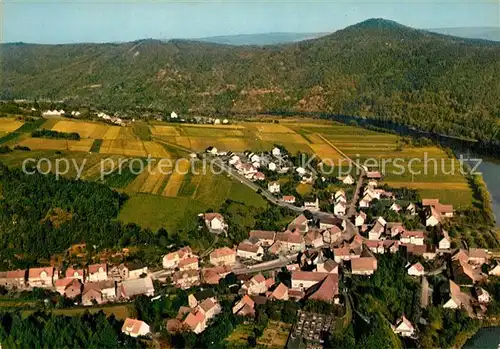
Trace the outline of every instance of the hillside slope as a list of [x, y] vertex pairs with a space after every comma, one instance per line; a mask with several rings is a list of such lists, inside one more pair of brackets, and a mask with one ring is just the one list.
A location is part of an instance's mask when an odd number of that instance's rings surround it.
[[2, 80], [0, 96], [4, 98], [33, 98], [68, 99], [116, 110], [140, 106], [197, 113], [234, 112], [270, 112], [284, 111], [337, 113], [392, 120], [428, 130], [483, 139], [500, 138], [498, 130], [500, 110], [500, 43], [462, 39], [412, 29], [390, 21], [372, 19], [320, 38], [283, 45], [259, 47], [249, 46], [229, 46], [177, 40], [166, 42], [147, 40], [121, 44], [36, 45], [28, 44], [2, 44]]

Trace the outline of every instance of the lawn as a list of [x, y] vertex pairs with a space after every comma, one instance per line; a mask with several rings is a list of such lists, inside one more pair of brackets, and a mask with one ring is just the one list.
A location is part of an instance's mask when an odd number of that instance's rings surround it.
[[[80, 316], [87, 312], [92, 313], [97, 313], [100, 311], [102, 311], [108, 316], [114, 315], [117, 319], [124, 320], [130, 316], [129, 306], [125, 304], [111, 304], [113, 305], [108, 305], [92, 307], [79, 307], [63, 309], [59, 309], [45, 310], [55, 315], [74, 316]], [[32, 310], [27, 310], [22, 312], [24, 316], [28, 316], [35, 312]]]
[[[269, 321], [269, 322], [261, 337], [257, 338], [257, 345], [272, 348], [285, 348], [292, 325], [276, 321]], [[246, 344], [248, 341], [248, 337], [252, 334], [254, 325], [250, 324], [239, 324], [229, 336], [225, 340], [234, 346]]]

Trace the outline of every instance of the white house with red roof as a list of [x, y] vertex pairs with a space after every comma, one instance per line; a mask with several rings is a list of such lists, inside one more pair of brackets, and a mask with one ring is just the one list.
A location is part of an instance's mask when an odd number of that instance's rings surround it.
[[53, 267], [43, 267], [41, 268], [33, 268], [29, 269], [29, 273], [28, 282], [31, 287], [37, 287], [41, 288], [54, 287], [54, 281], [58, 279], [57, 273]]
[[221, 247], [223, 248], [216, 249], [212, 252], [210, 254], [210, 263], [215, 266], [232, 265], [236, 264], [236, 252], [233, 250], [227, 247]]
[[400, 242], [406, 244], [412, 244], [421, 246], [424, 245], [425, 235], [424, 231], [409, 231], [405, 230], [401, 235]]
[[194, 255], [189, 245], [176, 251], [166, 254], [163, 258], [162, 262], [163, 268], [168, 269], [172, 269], [176, 268], [179, 264], [181, 260], [196, 257], [195, 253]]
[[135, 319], [130, 318], [126, 318], [126, 319], [122, 327], [122, 333], [123, 333], [132, 337], [135, 337], [144, 336], [150, 333], [150, 326], [146, 323], [143, 321]]
[[397, 334], [403, 337], [410, 337], [414, 336], [415, 332], [415, 328], [414, 327], [411, 323], [405, 316], [406, 315], [402, 315], [402, 317], [398, 319], [394, 325], [392, 326], [392, 330]]
[[226, 222], [225, 224], [224, 217], [219, 213], [204, 213], [206, 214], [201, 214], [199, 215], [203, 218], [206, 225], [210, 232], [215, 233], [221, 233], [228, 229]]
[[264, 249], [259, 245], [254, 245], [250, 243], [246, 242], [242, 242], [238, 245], [237, 250], [237, 256], [241, 258], [247, 259], [251, 259], [259, 261], [261, 261], [264, 254]]
[[424, 267], [423, 267], [421, 263], [420, 264], [419, 262], [412, 265], [408, 268], [408, 275], [413, 276], [423, 276], [425, 273]]
[[93, 282], [100, 281], [104, 281], [108, 279], [107, 269], [107, 264], [103, 263], [101, 264], [93, 264], [88, 266], [88, 274], [87, 272], [88, 277], [88, 281]]
[[372, 275], [377, 269], [377, 259], [373, 257], [359, 257], [361, 258], [356, 258], [351, 260], [351, 266], [352, 274], [355, 275]]

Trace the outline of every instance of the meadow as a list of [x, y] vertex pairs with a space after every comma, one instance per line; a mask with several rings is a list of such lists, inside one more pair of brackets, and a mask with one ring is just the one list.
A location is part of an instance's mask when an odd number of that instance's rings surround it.
[[[262, 206], [266, 204], [262, 197], [243, 185], [222, 174], [200, 173], [199, 164], [176, 160], [186, 157], [188, 151], [200, 152], [213, 145], [222, 151], [269, 151], [276, 144], [282, 144], [292, 153], [299, 151], [315, 154], [321, 159], [330, 159], [336, 163], [343, 159], [337, 148], [361, 164], [370, 157], [370, 169], [382, 171], [384, 178], [382, 182], [394, 187], [408, 187], [417, 189], [423, 197], [434, 197], [460, 208], [472, 205], [472, 193], [465, 178], [459, 173], [457, 162], [444, 150], [434, 146], [417, 147], [406, 144], [398, 136], [320, 120], [284, 119], [278, 123], [244, 122], [228, 125], [192, 125], [173, 123], [139, 121], [130, 126], [122, 127], [96, 122], [76, 120], [54, 119], [23, 125], [18, 121], [5, 118], [1, 121], [9, 120], [0, 131], [15, 130], [16, 135], [8, 140], [10, 146], [19, 145], [29, 147], [29, 152], [14, 151], [13, 153], [0, 155], [0, 160], [11, 166], [20, 166], [25, 158], [47, 158], [52, 168], [60, 157], [69, 157], [79, 166], [84, 165], [82, 177], [88, 180], [98, 180], [129, 195], [130, 199], [123, 208], [120, 218], [127, 222], [135, 222], [154, 229], [164, 226], [170, 229], [180, 229], [183, 221], [190, 220], [189, 216], [210, 209], [216, 210], [227, 198], [255, 206]], [[55, 139], [31, 138], [30, 133], [34, 127], [44, 128], [66, 132], [78, 132], [82, 138], [79, 142]], [[155, 159], [166, 158], [173, 163], [170, 173], [162, 174], [153, 165], [153, 171], [138, 173], [137, 166], [149, 155]], [[422, 173], [412, 175], [407, 171], [398, 175], [399, 167], [390, 160], [399, 157], [406, 166], [411, 159], [421, 160], [412, 164], [412, 170]], [[117, 168], [121, 160], [125, 169], [108, 172], [102, 180], [100, 173], [102, 159], [107, 159], [105, 169]], [[436, 169], [430, 164], [428, 173], [423, 173], [425, 157], [434, 158], [439, 162]], [[306, 195], [310, 191], [310, 186], [302, 185], [298, 190]], [[66, 175], [75, 178], [77, 171], [72, 166]], [[130, 170], [127, 159], [138, 158]], [[40, 167], [45, 170], [49, 165], [45, 164]], [[453, 168], [455, 173], [447, 174]]]

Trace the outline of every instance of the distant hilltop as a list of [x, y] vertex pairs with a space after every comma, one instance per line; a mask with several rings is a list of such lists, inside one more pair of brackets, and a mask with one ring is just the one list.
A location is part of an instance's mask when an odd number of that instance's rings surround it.
[[[0, 99], [44, 99], [69, 101], [77, 105], [104, 106], [110, 110], [146, 108], [153, 110], [175, 110], [184, 115], [249, 114], [320, 113], [350, 115], [397, 123], [427, 131], [481, 140], [500, 139], [498, 119], [498, 101], [500, 97], [499, 42], [460, 38], [412, 28], [385, 19], [370, 19], [327, 35], [285, 44], [238, 46], [188, 40], [141, 40], [123, 43], [50, 45], [24, 44], [5, 44], [1, 46], [2, 57]], [[275, 34], [274, 40], [285, 40], [286, 35]], [[289, 35], [288, 40], [299, 40], [297, 36]], [[239, 36], [240, 43], [248, 40]]]

